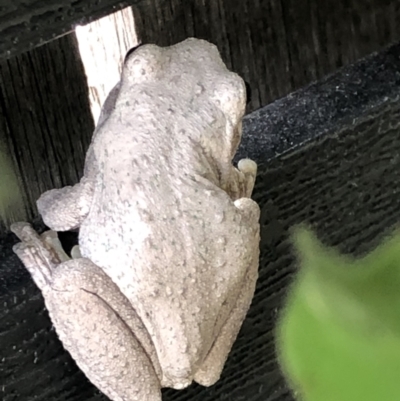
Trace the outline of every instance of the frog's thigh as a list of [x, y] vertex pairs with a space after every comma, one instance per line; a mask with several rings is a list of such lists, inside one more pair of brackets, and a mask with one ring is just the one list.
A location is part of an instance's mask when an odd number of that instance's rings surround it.
[[229, 317], [222, 329], [207, 357], [199, 370], [195, 373], [194, 380], [198, 383], [205, 386], [212, 385], [219, 379], [225, 363], [234, 342], [235, 341], [246, 315], [254, 294], [255, 285], [257, 278], [257, 272], [258, 260], [250, 269], [248, 275], [236, 304]]
[[254, 229], [256, 236], [256, 240], [254, 244], [254, 257], [248, 271], [245, 282], [243, 284], [242, 290], [236, 304], [225, 324], [222, 328], [219, 335], [215, 341], [212, 348], [206, 358], [201, 367], [195, 374], [194, 379], [197, 383], [205, 386], [209, 386], [215, 383], [219, 378], [231, 348], [238, 334], [252, 301], [258, 276], [258, 250], [259, 244], [258, 233], [259, 207], [255, 202], [247, 198], [243, 198], [236, 201], [235, 205], [242, 210], [243, 214], [247, 221]]
[[[160, 384], [150, 359], [132, 331], [114, 308], [110, 306], [110, 298], [119, 302], [118, 297], [108, 293], [115, 285], [101, 272], [94, 281], [91, 271], [99, 268], [87, 259], [76, 259], [64, 263], [58, 266], [53, 276], [52, 289], [46, 295], [46, 304], [57, 332], [65, 347], [91, 382], [110, 398], [115, 401], [161, 401]], [[108, 303], [103, 299], [109, 297]], [[106, 288], [107, 294], [103, 294]], [[122, 315], [127, 313], [123, 310]]]

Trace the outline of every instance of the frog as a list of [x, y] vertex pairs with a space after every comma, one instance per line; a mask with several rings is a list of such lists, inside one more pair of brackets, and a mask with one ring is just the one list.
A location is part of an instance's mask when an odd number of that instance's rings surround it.
[[[183, 389], [195, 382], [208, 387], [217, 382], [253, 299], [258, 275], [260, 231], [259, 225], [260, 207], [251, 198], [257, 174], [257, 164], [246, 157], [235, 165], [233, 161], [242, 137], [242, 121], [246, 107], [246, 87], [242, 78], [227, 68], [216, 46], [204, 40], [189, 38], [168, 48], [147, 43], [128, 53], [124, 61], [120, 80], [106, 99], [86, 155], [83, 176], [77, 184], [44, 192], [37, 201], [38, 210], [48, 230], [39, 235], [28, 222], [16, 222], [10, 227], [20, 240], [13, 248], [41, 291], [54, 328], [64, 346], [90, 381], [112, 401], [161, 401], [161, 388]], [[68, 255], [61, 245], [57, 232], [79, 230], [79, 246]]]

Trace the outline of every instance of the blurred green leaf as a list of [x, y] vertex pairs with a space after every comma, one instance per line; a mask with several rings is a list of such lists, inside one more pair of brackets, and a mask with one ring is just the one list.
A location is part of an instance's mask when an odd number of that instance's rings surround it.
[[370, 254], [357, 260], [341, 255], [334, 250], [323, 246], [310, 231], [300, 227], [294, 235], [296, 249], [300, 257], [301, 266], [290, 290], [278, 324], [276, 336], [278, 356], [282, 368], [291, 386], [301, 401], [394, 401], [400, 399], [400, 236], [398, 232]]

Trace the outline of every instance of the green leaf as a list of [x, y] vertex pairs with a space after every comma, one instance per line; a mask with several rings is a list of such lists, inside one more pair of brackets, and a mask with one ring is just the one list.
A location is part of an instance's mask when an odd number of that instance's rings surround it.
[[301, 266], [290, 290], [278, 324], [276, 336], [278, 357], [284, 373], [301, 401], [394, 401], [400, 399], [400, 235], [396, 234], [366, 257], [357, 260], [341, 255], [333, 249], [325, 247], [306, 228], [299, 228], [294, 235], [295, 245], [300, 258]]

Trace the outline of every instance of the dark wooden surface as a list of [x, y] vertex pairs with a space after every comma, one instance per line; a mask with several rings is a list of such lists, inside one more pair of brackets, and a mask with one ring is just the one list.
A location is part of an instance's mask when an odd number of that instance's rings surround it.
[[170, 45], [191, 36], [207, 39], [217, 45], [229, 67], [240, 74], [252, 87], [252, 99], [247, 110], [252, 111], [271, 102], [356, 60], [388, 45], [400, 39], [400, 2], [396, 0], [328, 0], [321, 1], [305, 0], [215, 0], [211, 1], [189, 0], [149, 0], [138, 4], [137, 8], [142, 18], [138, 28], [144, 42], [153, 42], [164, 45]]
[[[94, 124], [89, 106], [87, 82], [79, 54], [75, 35], [68, 35], [39, 48], [10, 59], [0, 61], [0, 142], [11, 157], [14, 170], [18, 176], [24, 199], [24, 204], [28, 217], [31, 218], [37, 214], [35, 203], [37, 198], [46, 190], [76, 183], [82, 174], [84, 157], [94, 128]], [[0, 231], [6, 231], [5, 222], [0, 221]]]
[[129, 1], [117, 0], [0, 0], [0, 59], [11, 57], [43, 44], [61, 35], [72, 31], [76, 25], [86, 23], [110, 13], [128, 5], [137, 3], [141, 0], [131, 0]]
[[[204, 38], [216, 44], [228, 66], [238, 73], [250, 84], [252, 95], [247, 111], [254, 110], [370, 52], [381, 48], [399, 37], [400, 2], [395, 1], [367, 0], [328, 0], [324, 2], [263, 0], [216, 0], [211, 2], [170, 0], [145, 0], [128, 3], [138, 4], [135, 13], [142, 41], [166, 45], [175, 43], [189, 36]], [[25, 209], [19, 218], [26, 215], [30, 218], [36, 216], [35, 199], [46, 189], [76, 182], [82, 171], [83, 158], [93, 127], [87, 99], [87, 87], [73, 34], [13, 58], [0, 62], [0, 124], [3, 128], [0, 132], [0, 143], [11, 155], [14, 171], [19, 179]], [[53, 2], [40, 2], [31, 0], [18, 7], [18, 2], [0, 2], [0, 57], [2, 47], [14, 51], [21, 51], [39, 43], [35, 38], [42, 37], [76, 23], [83, 18], [96, 17], [112, 10], [117, 2], [109, 0], [103, 2], [60, 0]], [[7, 42], [8, 32], [14, 32], [18, 39], [13, 45]], [[0, 220], [0, 231], [5, 231], [12, 218]], [[11, 210], [9, 216], [18, 218], [18, 212]]]
[[[328, 243], [337, 244], [345, 251], [361, 253], [375, 245], [383, 233], [400, 218], [399, 76], [400, 49], [395, 49], [276, 102], [248, 116], [245, 121], [245, 136], [241, 153], [255, 158], [260, 164], [255, 197], [262, 205], [262, 251], [260, 277], [253, 305], [219, 383], [207, 390], [197, 385], [180, 392], [166, 390], [164, 400], [291, 400], [274, 359], [273, 326], [294, 267], [287, 238], [288, 229], [295, 223], [309, 220]], [[169, 45], [190, 36], [204, 38], [217, 44], [227, 64], [250, 83], [253, 95], [248, 110], [252, 111], [375, 50], [400, 39], [399, 30], [400, 2], [385, 0], [328, 0], [321, 2], [302, 0], [248, 0], [178, 1], [145, 0], [134, 3], [143, 41]], [[87, 89], [74, 35], [69, 35], [7, 61], [3, 58], [22, 52], [69, 30], [77, 22], [108, 13], [115, 0], [0, 1], [0, 95], [0, 141], [10, 154], [24, 193], [28, 215], [33, 219], [35, 200], [43, 190], [76, 182], [82, 171], [84, 154], [93, 129], [87, 96]], [[5, 401], [52, 400], [84, 401], [105, 400], [86, 380], [62, 348], [50, 324], [40, 294], [10, 248], [15, 240], [0, 223], [0, 382], [0, 398]]]
[[326, 0], [322, 1], [300, 0], [184, 0], [51, 0], [0, 0], [0, 58], [10, 57], [42, 44], [62, 34], [72, 31], [74, 26], [100, 17], [128, 5], [136, 5], [141, 17], [143, 41], [169, 45], [190, 36], [205, 38], [217, 44], [231, 68], [241, 73], [252, 86], [253, 96], [249, 111], [254, 110], [316, 79], [387, 45], [400, 39], [400, 3], [396, 0]]
[[[166, 45], [178, 42], [189, 36], [204, 38], [216, 44], [228, 66], [238, 73], [250, 84], [252, 96], [248, 108], [250, 112], [307, 84], [366, 54], [380, 49], [399, 38], [400, 2], [376, 0], [328, 0], [319, 2], [304, 0], [215, 0], [211, 1], [189, 0], [140, 0], [128, 2], [136, 4], [135, 13], [139, 31], [143, 41]], [[77, 49], [75, 37], [71, 34], [9, 60], [0, 60], [0, 149], [5, 148], [12, 160], [12, 166], [22, 188], [23, 208], [19, 202], [12, 203], [7, 217], [0, 216], [0, 232], [5, 232], [10, 222], [24, 217], [33, 218], [37, 215], [35, 201], [40, 193], [48, 189], [76, 182], [82, 173], [83, 157], [93, 130], [93, 123], [89, 109], [87, 85]], [[72, 0], [42, 1], [24, 0], [25, 7], [17, 7], [21, 2], [0, 2], [0, 58], [2, 48], [21, 51], [39, 43], [36, 39], [74, 24], [81, 19], [111, 11], [115, 1]], [[8, 41], [8, 32], [14, 32], [19, 38], [13, 46]]]
[[[246, 117], [244, 121], [244, 137], [238, 156], [249, 156], [260, 164], [254, 196], [262, 208], [260, 276], [253, 304], [227, 363], [220, 381], [208, 389], [195, 385], [183, 391], [165, 390], [163, 400], [292, 401], [275, 361], [273, 330], [288, 285], [295, 267], [288, 237], [289, 228], [300, 222], [309, 222], [326, 244], [338, 246], [344, 252], [362, 254], [376, 245], [400, 217], [400, 46], [396, 46], [383, 53], [362, 61], [318, 83], [278, 101]], [[85, 401], [106, 400], [86, 380], [60, 345], [47, 317], [41, 297], [28, 275], [11, 250], [11, 246], [16, 240], [11, 234], [2, 238], [0, 245], [0, 332], [0, 394], [3, 401], [25, 400], [50, 401], [54, 400]]]

